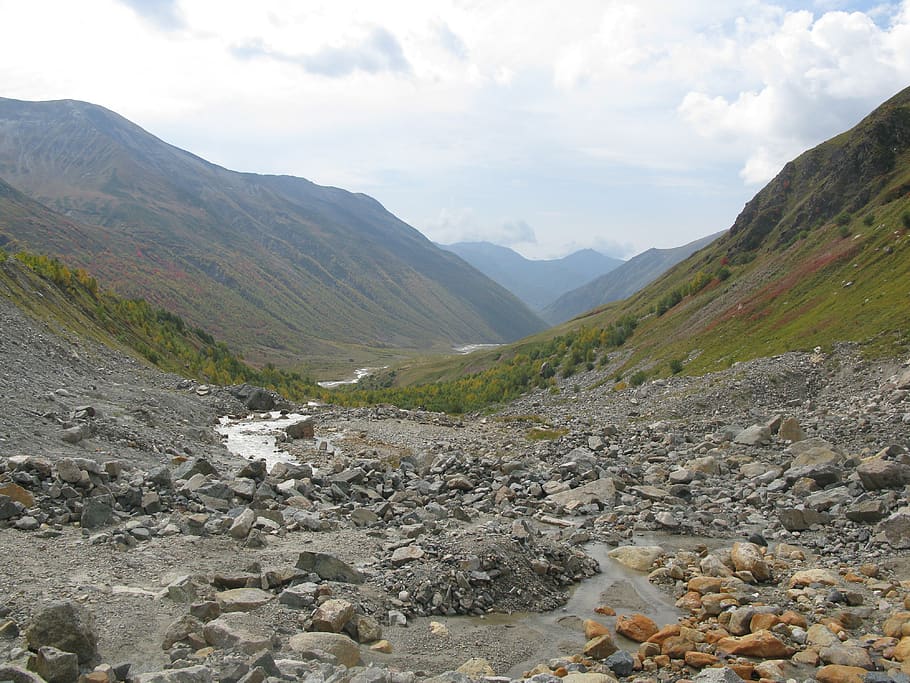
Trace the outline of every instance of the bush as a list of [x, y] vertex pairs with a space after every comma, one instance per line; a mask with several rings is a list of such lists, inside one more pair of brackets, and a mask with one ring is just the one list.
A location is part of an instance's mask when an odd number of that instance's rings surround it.
[[863, 223], [868, 227], [871, 227], [875, 221], [875, 217], [874, 213], [867, 213], [863, 219]]
[[731, 272], [729, 268], [725, 266], [721, 266], [721, 267], [717, 272], [717, 276], [718, 280], [723, 281], [727, 280], [731, 276]]
[[849, 237], [852, 233], [848, 225], [840, 225], [838, 231], [841, 238], [845, 238]]
[[683, 371], [683, 359], [673, 359], [669, 361], [669, 367], [672, 374], [677, 374]]
[[646, 381], [647, 377], [646, 372], [639, 370], [632, 375], [629, 380], [631, 385], [635, 387], [640, 386]]
[[849, 224], [852, 220], [852, 215], [846, 212], [842, 212], [837, 218], [837, 224], [841, 226], [845, 226]]
[[910, 229], [910, 211], [905, 211], [902, 215], [902, 221], [903, 225], [906, 229]]

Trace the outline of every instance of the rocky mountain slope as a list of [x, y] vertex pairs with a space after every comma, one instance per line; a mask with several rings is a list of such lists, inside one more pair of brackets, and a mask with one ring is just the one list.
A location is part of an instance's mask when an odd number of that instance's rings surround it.
[[598, 253], [591, 249], [580, 250], [559, 259], [528, 259], [511, 249], [486, 242], [464, 242], [440, 246], [454, 253], [517, 296], [533, 310], [542, 311], [559, 296], [621, 266], [624, 261]]
[[542, 309], [541, 314], [550, 324], [557, 325], [577, 315], [611, 302], [625, 299], [641, 289], [672, 267], [715, 240], [722, 233], [717, 233], [675, 248], [665, 249], [651, 248], [637, 255], [610, 271], [570, 291], [565, 292]]
[[45, 210], [26, 211], [23, 199], [4, 187], [2, 198], [14, 208], [0, 207], [0, 240], [38, 252], [52, 247], [70, 263], [87, 268], [125, 295], [143, 296], [228, 340], [252, 359], [293, 363], [305, 354], [311, 358], [355, 355], [358, 348], [449, 346], [454, 343], [510, 341], [542, 328], [543, 323], [516, 298], [453, 255], [438, 248], [369, 197], [287, 176], [269, 176], [229, 171], [165, 143], [121, 117], [96, 105], [72, 101], [31, 103], [0, 98], [0, 178], [69, 220], [55, 218]]

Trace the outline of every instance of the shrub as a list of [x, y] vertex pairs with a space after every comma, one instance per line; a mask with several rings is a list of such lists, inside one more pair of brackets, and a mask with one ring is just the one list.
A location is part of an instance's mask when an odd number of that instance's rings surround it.
[[837, 218], [837, 224], [841, 226], [845, 226], [849, 224], [852, 220], [851, 214], [847, 212], [842, 212]]
[[863, 219], [863, 224], [870, 228], [875, 222], [875, 217], [874, 213], [867, 213]]
[[636, 387], [642, 385], [646, 381], [647, 377], [646, 373], [640, 369], [632, 375], [629, 380], [631, 385]]
[[906, 229], [910, 229], [910, 211], [905, 211], [902, 215], [902, 221], [903, 225]]
[[838, 233], [841, 238], [845, 238], [849, 237], [852, 233], [848, 225], [840, 225], [838, 229]]
[[683, 371], [683, 359], [671, 359], [669, 362], [669, 367], [672, 374], [677, 374]]
[[727, 280], [730, 276], [731, 272], [729, 268], [725, 266], [721, 266], [721, 267], [717, 272], [717, 276], [718, 280], [723, 281]]

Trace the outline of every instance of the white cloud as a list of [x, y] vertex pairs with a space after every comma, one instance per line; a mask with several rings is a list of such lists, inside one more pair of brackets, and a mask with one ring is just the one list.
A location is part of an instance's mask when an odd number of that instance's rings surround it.
[[[910, 1], [857, 4], [858, 0], [711, 0], [686, 3], [661, 0], [576, 0], [568, 7], [543, 0], [502, 0], [492, 3], [441, 0], [364, 3], [357, 0], [262, 0], [256, 4], [215, 0], [93, 0], [81, 3], [0, 0], [0, 95], [25, 99], [78, 98], [108, 106], [171, 142], [224, 165], [250, 171], [291, 173], [369, 193], [438, 240], [497, 239], [552, 253], [562, 245], [633, 244], [638, 248], [679, 244], [729, 226], [743, 202], [790, 157], [845, 128], [910, 81]], [[684, 210], [675, 188], [693, 198]]]

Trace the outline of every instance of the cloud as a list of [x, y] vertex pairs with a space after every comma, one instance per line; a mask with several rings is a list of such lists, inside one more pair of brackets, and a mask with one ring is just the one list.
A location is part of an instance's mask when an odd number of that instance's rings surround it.
[[183, 28], [185, 24], [177, 5], [177, 0], [120, 0], [120, 2], [128, 7], [141, 17], [161, 29], [168, 31]]
[[424, 227], [424, 231], [436, 242], [444, 244], [485, 241], [504, 246], [527, 245], [537, 244], [537, 237], [533, 228], [522, 218], [485, 226], [474, 209], [468, 206], [456, 209], [442, 208], [437, 219]]
[[468, 58], [468, 51], [462, 39], [456, 34], [452, 30], [445, 22], [438, 22], [435, 27], [437, 37], [441, 46], [451, 54], [461, 60]]
[[373, 27], [367, 34], [355, 42], [340, 46], [326, 46], [315, 52], [308, 54], [297, 55], [269, 48], [261, 39], [255, 39], [243, 44], [231, 47], [231, 52], [234, 56], [243, 59], [266, 58], [299, 65], [311, 73], [332, 78], [344, 77], [358, 71], [370, 74], [376, 74], [384, 72], [397, 73], [406, 73], [411, 71], [411, 67], [398, 41], [392, 33], [381, 27]]
[[790, 12], [768, 30], [753, 34], [754, 39], [738, 45], [736, 58], [741, 61], [743, 72], [755, 79], [756, 87], [729, 94], [712, 94], [703, 89], [688, 91], [678, 106], [677, 112], [703, 138], [727, 143], [741, 149], [744, 159], [739, 174], [747, 184], [761, 184], [773, 177], [785, 163], [805, 149], [852, 126], [877, 103], [887, 98], [910, 81], [910, 33], [905, 8], [903, 17], [896, 15], [882, 27], [868, 15], [858, 12], [829, 11], [818, 17], [807, 11]]

